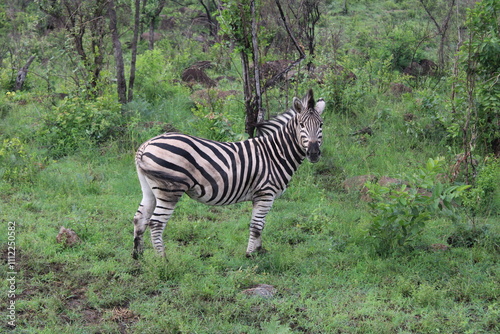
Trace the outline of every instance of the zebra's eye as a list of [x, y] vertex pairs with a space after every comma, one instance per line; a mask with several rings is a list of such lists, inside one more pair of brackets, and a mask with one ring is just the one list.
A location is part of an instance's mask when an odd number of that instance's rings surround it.
[[299, 124], [303, 129], [305, 127], [303, 122], [300, 122]]

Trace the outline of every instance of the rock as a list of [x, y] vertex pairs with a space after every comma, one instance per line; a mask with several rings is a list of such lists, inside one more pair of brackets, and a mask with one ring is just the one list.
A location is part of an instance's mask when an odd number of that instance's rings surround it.
[[77, 244], [78, 244], [82, 241], [74, 231], [70, 229], [66, 229], [65, 227], [61, 227], [59, 233], [56, 238], [57, 243], [60, 243], [67, 247], [72, 247]]
[[417, 63], [418, 62], [413, 62], [406, 67], [403, 72], [404, 74], [416, 77], [428, 75], [430, 76], [435, 75], [438, 69], [437, 65], [432, 61], [427, 59], [422, 59]]
[[256, 286], [242, 291], [242, 293], [251, 296], [258, 296], [266, 298], [270, 298], [274, 296], [276, 292], [276, 289], [271, 285], [264, 284], [260, 284]]

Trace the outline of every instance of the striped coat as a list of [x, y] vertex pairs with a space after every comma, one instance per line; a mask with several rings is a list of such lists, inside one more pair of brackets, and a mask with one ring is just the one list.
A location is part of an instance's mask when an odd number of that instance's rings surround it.
[[153, 138], [141, 145], [136, 155], [137, 171], [143, 194], [143, 198], [134, 218], [134, 257], [137, 258], [143, 251], [143, 233], [148, 225], [151, 230], [151, 239], [155, 249], [164, 256], [163, 231], [180, 197], [185, 193], [194, 200], [210, 205], [225, 205], [245, 201], [253, 201], [253, 207], [247, 251], [247, 256], [262, 247], [261, 235], [265, 222], [265, 217], [277, 197], [282, 194], [294, 173], [306, 156], [312, 162], [319, 161], [322, 136], [322, 120], [320, 116], [326, 104], [321, 100], [315, 104], [312, 89], [303, 100], [294, 99], [294, 108], [258, 126], [258, 137], [238, 142], [218, 142], [178, 133], [166, 133]]

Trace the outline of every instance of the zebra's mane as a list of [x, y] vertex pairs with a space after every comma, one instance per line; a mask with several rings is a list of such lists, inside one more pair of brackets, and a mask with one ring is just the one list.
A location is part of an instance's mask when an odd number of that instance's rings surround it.
[[256, 124], [256, 131], [257, 137], [261, 137], [270, 135], [279, 131], [298, 113], [294, 109], [291, 109], [273, 117], [268, 120], [258, 124]]

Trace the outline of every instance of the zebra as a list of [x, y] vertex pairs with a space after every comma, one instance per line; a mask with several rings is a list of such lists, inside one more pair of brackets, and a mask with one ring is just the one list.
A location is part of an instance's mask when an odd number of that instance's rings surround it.
[[190, 198], [209, 205], [225, 205], [252, 200], [253, 206], [248, 244], [246, 252], [247, 257], [251, 257], [254, 252], [263, 250], [261, 236], [265, 222], [265, 218], [275, 199], [283, 193], [296, 170], [306, 157], [310, 162], [315, 163], [320, 159], [321, 151], [323, 121], [321, 115], [325, 107], [324, 99], [320, 99], [315, 103], [312, 88], [303, 99], [293, 98], [293, 108], [269, 120], [257, 125], [257, 137], [237, 142], [218, 142], [179, 133], [164, 133], [143, 143], [137, 151], [135, 159], [136, 167], [143, 195], [140, 205], [134, 217], [134, 245], [133, 256], [136, 260], [143, 252], [143, 235], [148, 225], [151, 231], [151, 240], [154, 247], [161, 256], [165, 256], [163, 232], [181, 196], [186, 193]]

